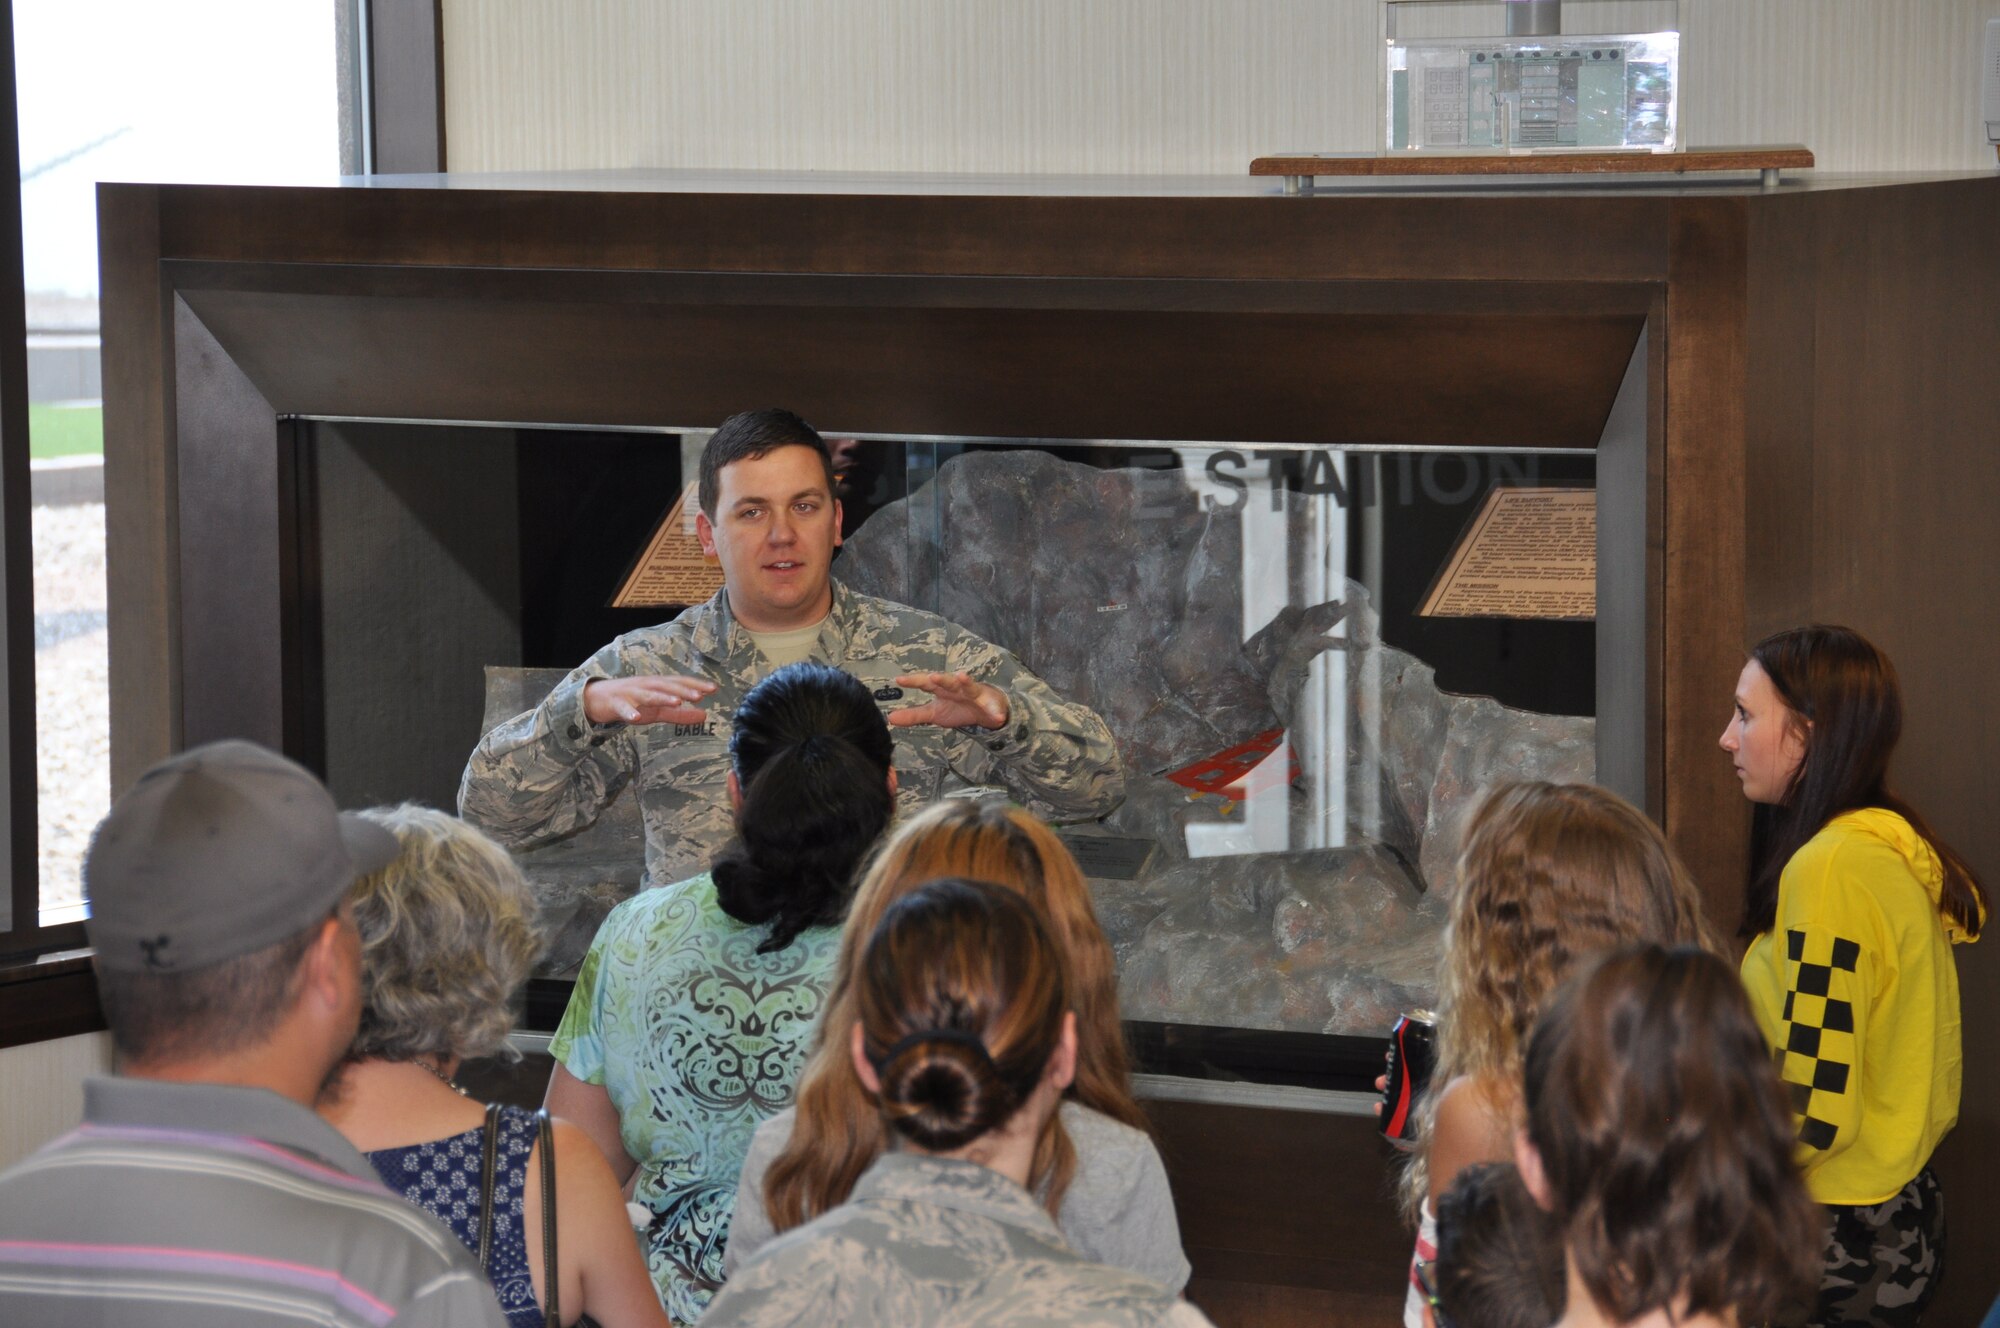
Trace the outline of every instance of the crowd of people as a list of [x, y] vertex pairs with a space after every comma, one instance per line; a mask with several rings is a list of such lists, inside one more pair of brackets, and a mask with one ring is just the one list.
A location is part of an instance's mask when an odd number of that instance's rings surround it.
[[[120, 1073], [88, 1082], [81, 1127], [0, 1177], [0, 1321], [63, 1324], [810, 1324], [1199, 1325], [1166, 1171], [1133, 1088], [1113, 957], [1079, 865], [1037, 811], [1102, 811], [1121, 781], [1104, 727], [994, 647], [938, 618], [830, 588], [824, 575], [842, 528], [826, 448], [795, 416], [763, 411], [725, 424], [703, 461], [701, 536], [723, 561], [726, 591], [675, 623], [616, 641], [474, 753], [458, 815], [409, 806], [346, 814], [307, 770], [247, 742], [212, 743], [162, 762], [117, 799], [87, 858], [91, 943]], [[1918, 1323], [1943, 1271], [1944, 1204], [1929, 1158], [1959, 1114], [1960, 1020], [1952, 946], [1979, 936], [1988, 895], [1971, 867], [1886, 785], [1902, 707], [1889, 660], [1851, 630], [1817, 627], [1773, 635], [1750, 652], [1721, 745], [1767, 821], [1736, 947], [1715, 934], [1694, 884], [1652, 821], [1593, 786], [1503, 782], [1466, 824], [1438, 978], [1440, 1049], [1402, 1186], [1415, 1238], [1405, 1321], [1437, 1327]], [[533, 896], [507, 847], [576, 828], [634, 783], [646, 816], [648, 884], [599, 928], [551, 1046], [555, 1063], [543, 1111], [478, 1103], [454, 1082], [465, 1061], [501, 1053], [540, 944]], [[937, 796], [955, 781], [1003, 784], [1016, 801]]]

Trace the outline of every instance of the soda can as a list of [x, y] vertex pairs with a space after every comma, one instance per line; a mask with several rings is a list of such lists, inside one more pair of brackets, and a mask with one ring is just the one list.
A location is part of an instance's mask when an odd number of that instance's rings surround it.
[[1395, 1146], [1406, 1151], [1415, 1148], [1417, 1107], [1430, 1079], [1436, 1060], [1436, 1016], [1432, 1011], [1420, 1010], [1402, 1013], [1395, 1022], [1389, 1039], [1386, 1061], [1386, 1082], [1380, 1121], [1381, 1132]]

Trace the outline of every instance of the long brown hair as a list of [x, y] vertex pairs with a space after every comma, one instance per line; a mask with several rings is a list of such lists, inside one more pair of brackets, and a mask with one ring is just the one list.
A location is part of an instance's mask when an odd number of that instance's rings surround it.
[[932, 1153], [962, 1149], [1012, 1120], [1039, 1088], [1061, 1038], [1068, 1001], [1060, 957], [1023, 896], [986, 882], [947, 878], [924, 885], [891, 905], [865, 946], [854, 986], [864, 1052], [880, 1079], [879, 1106], [890, 1127]]
[[1664, 1307], [1676, 1318], [1735, 1312], [1742, 1323], [1762, 1323], [1795, 1303], [1809, 1302], [1818, 1283], [1825, 1230], [1794, 1163], [1795, 1137], [1790, 1103], [1736, 973], [1728, 963], [1706, 951], [1646, 945], [1606, 954], [1559, 990], [1532, 1034], [1524, 1063], [1527, 1134], [1540, 1156], [1546, 1201], [1562, 1227], [1570, 1259], [1595, 1302], [1620, 1323]]
[[[1445, 938], [1439, 985], [1439, 1055], [1430, 1090], [1419, 1110], [1419, 1142], [1404, 1176], [1403, 1202], [1414, 1218], [1427, 1193], [1437, 1099], [1452, 1079], [1470, 1075], [1501, 1086], [1517, 1086], [1527, 1035], [1548, 996], [1584, 958], [1638, 939], [1715, 948], [1693, 880], [1649, 817], [1613, 792], [1592, 785], [1521, 782], [1494, 786], [1467, 822]], [[1500, 1105], [1512, 1112], [1511, 1090]]]
[[[1088, 887], [1067, 848], [1041, 821], [1018, 808], [953, 799], [929, 807], [894, 832], [858, 888], [843, 934], [835, 976], [799, 1087], [794, 1125], [787, 1144], [765, 1175], [763, 1198], [775, 1231], [786, 1231], [844, 1202], [861, 1174], [888, 1147], [885, 1129], [854, 1069], [846, 1046], [857, 1017], [853, 985], [861, 950], [891, 903], [923, 883], [949, 875], [987, 881], [1021, 894], [1035, 910], [1063, 959], [1077, 1024], [1077, 1074], [1066, 1096], [1113, 1119], [1142, 1130], [1150, 1128], [1130, 1089], [1130, 1062], [1119, 1018], [1115, 958], [1095, 916]], [[1051, 1116], [1038, 1142], [1030, 1181], [1052, 1214], [1058, 1211], [1077, 1164], [1074, 1146], [1057, 1114]]]
[[1938, 837], [1921, 815], [1887, 788], [1887, 770], [1903, 724], [1903, 706], [1896, 671], [1887, 656], [1859, 633], [1842, 626], [1815, 625], [1778, 632], [1761, 640], [1750, 652], [1788, 710], [1786, 721], [1803, 741], [1804, 753], [1780, 804], [1773, 809], [1767, 850], [1750, 883], [1740, 934], [1749, 938], [1775, 926], [1779, 882], [1786, 863], [1833, 818], [1850, 811], [1880, 807], [1902, 817], [1935, 853], [1944, 872], [1939, 911], [1976, 939], [1989, 895], [1967, 861]]

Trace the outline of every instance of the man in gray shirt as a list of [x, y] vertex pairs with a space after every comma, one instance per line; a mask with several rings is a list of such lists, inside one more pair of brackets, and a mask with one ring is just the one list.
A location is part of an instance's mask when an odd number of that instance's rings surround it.
[[490, 1289], [452, 1234], [382, 1187], [364, 1158], [310, 1109], [354, 1038], [361, 1005], [360, 941], [345, 897], [354, 879], [393, 860], [397, 841], [380, 827], [338, 812], [326, 790], [305, 769], [254, 745], [231, 741], [192, 750], [155, 767], [116, 803], [94, 838], [84, 869], [100, 993], [123, 1073], [86, 1082], [85, 1124], [0, 1176], [0, 1323], [185, 1328], [258, 1324], [501, 1328], [504, 1322]]

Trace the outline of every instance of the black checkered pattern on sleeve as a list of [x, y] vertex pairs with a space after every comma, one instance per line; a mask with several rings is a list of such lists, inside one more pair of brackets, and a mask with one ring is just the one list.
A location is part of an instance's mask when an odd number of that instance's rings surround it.
[[1783, 1009], [1787, 1040], [1773, 1053], [1799, 1119], [1798, 1136], [1802, 1143], [1819, 1151], [1832, 1148], [1838, 1127], [1828, 1116], [1851, 1114], [1830, 1110], [1831, 1099], [1849, 1093], [1855, 1057], [1854, 978], [1861, 949], [1855, 941], [1835, 936], [1814, 936], [1794, 928], [1786, 933], [1787, 959], [1792, 978]]

